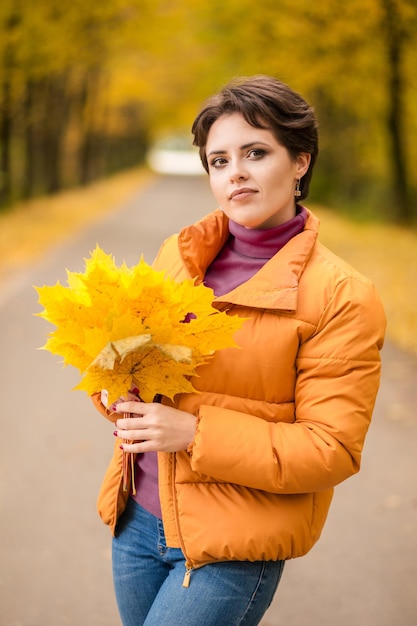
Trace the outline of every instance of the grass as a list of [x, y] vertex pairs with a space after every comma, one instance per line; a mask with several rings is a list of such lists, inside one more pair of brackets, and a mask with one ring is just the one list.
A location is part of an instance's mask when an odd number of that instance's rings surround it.
[[[383, 302], [388, 320], [387, 336], [398, 346], [417, 356], [417, 232], [389, 224], [356, 221], [319, 206], [311, 206], [321, 220], [321, 241], [372, 280], [376, 286]], [[82, 188], [63, 192], [52, 197], [38, 199], [19, 205], [9, 212], [0, 214], [0, 286], [6, 279], [10, 280], [16, 272], [41, 257], [49, 247], [68, 237], [106, 213], [113, 211], [126, 199], [149, 180], [152, 174], [142, 169], [134, 169]]]

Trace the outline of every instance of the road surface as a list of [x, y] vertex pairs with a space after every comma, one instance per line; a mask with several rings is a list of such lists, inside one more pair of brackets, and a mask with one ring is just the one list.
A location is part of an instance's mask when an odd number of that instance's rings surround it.
[[[120, 626], [112, 588], [109, 531], [101, 523], [95, 511], [96, 495], [113, 446], [112, 427], [95, 412], [84, 393], [71, 391], [79, 377], [71, 368], [62, 369], [57, 358], [39, 349], [52, 327], [32, 314], [40, 310], [33, 286], [65, 281], [65, 268], [83, 270], [83, 260], [98, 243], [119, 262], [136, 263], [141, 253], [150, 263], [163, 238], [215, 208], [205, 178], [160, 176], [95, 225], [50, 250], [42, 260], [18, 274], [0, 288], [1, 435], [0, 440], [0, 625], [7, 626]], [[387, 343], [383, 353], [384, 367], [382, 386], [366, 445], [361, 473], [338, 487], [323, 537], [308, 556], [287, 563], [281, 586], [262, 624], [266, 626], [411, 626], [417, 625], [417, 453], [417, 421], [416, 412], [417, 360]]]

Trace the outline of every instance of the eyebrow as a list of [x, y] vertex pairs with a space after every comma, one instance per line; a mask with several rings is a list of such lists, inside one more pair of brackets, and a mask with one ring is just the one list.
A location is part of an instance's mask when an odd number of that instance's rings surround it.
[[[254, 141], [249, 143], [241, 145], [239, 149], [244, 150], [252, 147], [261, 145], [267, 147], [270, 145], [266, 143], [261, 141]], [[228, 150], [214, 150], [207, 154], [207, 158], [211, 156], [212, 155], [219, 155], [226, 154]]]

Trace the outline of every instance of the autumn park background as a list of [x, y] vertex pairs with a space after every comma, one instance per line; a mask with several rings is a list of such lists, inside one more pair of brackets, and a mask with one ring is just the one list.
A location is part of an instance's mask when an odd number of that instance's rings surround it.
[[416, 624], [416, 484], [417, 260], [417, 0], [169, 0], [0, 0], [0, 256], [1, 384], [4, 421], [0, 449], [0, 534], [2, 538], [0, 577], [0, 622], [13, 626], [64, 626], [69, 624], [114, 625], [117, 619], [111, 585], [107, 530], [96, 520], [95, 495], [108, 459], [109, 426], [87, 416], [85, 398], [71, 392], [73, 372], [60, 369], [40, 347], [43, 322], [33, 316], [37, 306], [33, 284], [51, 284], [96, 243], [96, 232], [109, 246], [105, 252], [139, 258], [142, 246], [158, 246], [160, 232], [211, 202], [204, 178], [159, 175], [149, 167], [148, 150], [171, 136], [190, 141], [190, 126], [203, 100], [236, 75], [271, 74], [290, 84], [315, 107], [320, 125], [320, 152], [307, 205], [321, 218], [321, 241], [373, 280], [384, 303], [388, 321], [381, 390], [361, 474], [342, 486], [322, 543], [304, 562], [290, 564], [279, 599], [279, 618], [267, 624], [387, 626]]
[[34, 3], [17, 0], [1, 0], [0, 13], [0, 276], [9, 274], [16, 263], [22, 263], [79, 222], [108, 209], [131, 190], [146, 171], [145, 155], [154, 142], [174, 133], [190, 137], [189, 127], [202, 101], [234, 76], [265, 73], [277, 76], [302, 93], [315, 106], [320, 124], [320, 153], [308, 205], [326, 207], [322, 239], [376, 282], [387, 308], [390, 335], [404, 348], [417, 352], [416, 272], [417, 250], [417, 0], [354, 0], [319, 3], [308, 0], [229, 0], [223, 3], [216, 0], [109, 0], [105, 2], [41, 0]]

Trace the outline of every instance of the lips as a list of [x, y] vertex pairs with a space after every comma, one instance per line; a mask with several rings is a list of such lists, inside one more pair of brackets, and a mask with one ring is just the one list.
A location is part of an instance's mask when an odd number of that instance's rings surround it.
[[257, 193], [255, 189], [249, 188], [240, 188], [233, 191], [233, 192], [230, 196], [230, 200], [242, 198], [246, 197], [253, 194]]

